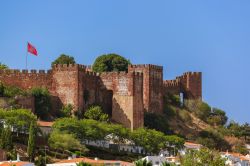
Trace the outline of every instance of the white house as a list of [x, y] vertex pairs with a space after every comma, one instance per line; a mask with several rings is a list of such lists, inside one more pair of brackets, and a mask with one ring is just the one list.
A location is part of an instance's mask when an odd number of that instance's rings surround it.
[[203, 147], [201, 146], [203, 145], [190, 142], [185, 142], [184, 147], [183, 149], [179, 150], [179, 152], [181, 155], [185, 155], [188, 149], [189, 150], [199, 150]]
[[250, 166], [250, 160], [249, 156], [244, 156], [238, 153], [231, 153], [227, 152], [223, 152], [222, 151], [221, 156], [226, 159], [226, 164], [230, 166]]
[[153, 166], [160, 166], [163, 164], [161, 163], [167, 162], [167, 159], [162, 155], [160, 156], [147, 156], [141, 159], [142, 160], [146, 160], [147, 162], [151, 162]]

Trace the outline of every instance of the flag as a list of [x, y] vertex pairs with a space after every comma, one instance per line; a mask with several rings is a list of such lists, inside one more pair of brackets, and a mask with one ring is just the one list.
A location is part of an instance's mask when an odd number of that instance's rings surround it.
[[27, 49], [28, 52], [36, 56], [38, 55], [36, 48], [33, 46], [28, 42]]

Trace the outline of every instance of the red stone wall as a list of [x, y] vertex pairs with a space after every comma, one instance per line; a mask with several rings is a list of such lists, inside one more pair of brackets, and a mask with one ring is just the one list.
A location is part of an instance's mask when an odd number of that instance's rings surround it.
[[51, 89], [52, 81], [52, 75], [51, 70], [50, 70], [46, 72], [43, 70], [35, 71], [37, 70], [31, 70], [30, 72], [27, 70], [21, 70], [23, 71], [17, 70], [0, 70], [0, 81], [7, 85], [15, 86], [19, 87], [23, 89], [30, 89], [34, 87], [45, 87], [49, 89]]
[[108, 73], [101, 73], [100, 75], [101, 81], [101, 85], [100, 87], [108, 90], [112, 90], [113, 92], [112, 105], [112, 119], [115, 121], [125, 125], [127, 127], [132, 129], [140, 127], [144, 126], [143, 125], [143, 104], [142, 91], [142, 78], [143, 80], [142, 74], [138, 73], [130, 72], [131, 73], [119, 72], [121, 73], [115, 72], [110, 72]]
[[143, 74], [143, 99], [144, 107], [145, 111], [150, 112], [158, 113], [162, 113], [163, 111], [163, 96], [162, 92], [163, 88], [163, 67], [149, 64], [150, 65], [130, 65], [128, 69], [129, 72], [134, 72], [132, 71], [144, 73]]
[[167, 80], [163, 82], [164, 86], [164, 93], [169, 93], [179, 95], [181, 92], [184, 93], [184, 98], [187, 99], [202, 99], [202, 73], [200, 72], [188, 72], [186, 73], [185, 73], [181, 76], [175, 78], [177, 79], [173, 80]]

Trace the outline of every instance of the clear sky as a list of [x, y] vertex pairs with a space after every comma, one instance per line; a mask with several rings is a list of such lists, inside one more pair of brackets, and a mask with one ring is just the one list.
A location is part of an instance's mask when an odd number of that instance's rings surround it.
[[156, 64], [164, 66], [164, 79], [171, 79], [187, 71], [203, 71], [203, 99], [214, 107], [218, 107], [226, 111], [229, 117], [241, 123], [250, 122], [250, 23], [250, 0], [123, 0], [43, 0], [39, 1], [23, 0], [1, 0], [0, 5], [0, 62], [4, 63], [12, 68], [23, 69], [25, 66], [26, 44], [28, 40], [38, 48], [39, 57], [28, 56], [28, 69], [49, 69], [51, 62], [62, 53], [74, 56], [77, 62], [83, 64], [92, 64], [96, 57], [105, 53], [117, 53], [129, 59], [135, 64]]

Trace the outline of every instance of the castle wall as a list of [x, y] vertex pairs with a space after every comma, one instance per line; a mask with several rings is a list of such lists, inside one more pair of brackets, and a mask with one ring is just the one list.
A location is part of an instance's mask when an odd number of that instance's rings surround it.
[[143, 73], [143, 98], [144, 108], [146, 112], [162, 113], [163, 111], [163, 96], [162, 92], [163, 86], [163, 67], [149, 64], [150, 65], [131, 65], [128, 67], [128, 71], [131, 72], [139, 72]]
[[189, 72], [185, 73], [181, 76], [175, 78], [177, 79], [173, 80], [169, 80], [163, 81], [164, 91], [164, 93], [169, 93], [173, 94], [178, 95], [181, 93], [184, 93], [184, 98], [187, 99], [202, 99], [202, 73], [200, 72]]
[[38, 70], [40, 71], [32, 70], [30, 71], [26, 70], [21, 70], [23, 71], [17, 70], [0, 70], [0, 81], [5, 84], [11, 86], [16, 86], [22, 89], [30, 89], [34, 87], [42, 87], [50, 89], [52, 89], [51, 84], [52, 86], [52, 75], [51, 70], [45, 72], [45, 70]]
[[143, 118], [140, 118], [143, 116], [143, 112], [142, 83], [143, 75], [139, 73], [130, 72], [132, 73], [119, 72], [121, 73], [115, 72], [111, 72], [107, 73], [102, 73], [100, 74], [101, 82], [101, 87], [113, 91], [112, 106], [112, 119], [117, 122], [123, 124], [127, 127], [132, 129], [136, 128], [144, 126], [143, 125]]

